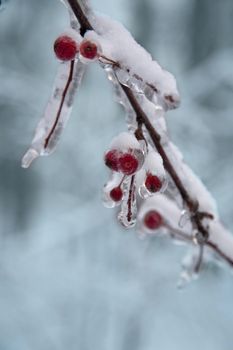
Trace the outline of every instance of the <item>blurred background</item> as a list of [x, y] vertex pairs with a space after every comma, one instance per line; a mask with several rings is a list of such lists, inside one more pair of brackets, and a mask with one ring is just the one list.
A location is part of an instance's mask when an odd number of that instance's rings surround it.
[[[67, 11], [58, 0], [11, 0], [0, 14], [0, 231], [0, 350], [155, 350], [193, 350], [199, 348], [207, 350], [232, 350], [233, 298], [233, 278], [228, 269], [207, 269], [198, 280], [180, 292], [176, 287], [182, 257], [187, 247], [175, 247], [171, 243], [155, 239], [139, 241], [133, 231], [125, 231], [116, 223], [114, 211], [105, 209], [101, 202], [101, 190], [108, 174], [103, 164], [103, 154], [113, 136], [125, 129], [124, 114], [113, 98], [111, 87], [102, 71], [96, 66], [90, 67], [76, 100], [73, 113], [56, 153], [48, 158], [41, 158], [28, 170], [20, 169], [20, 160], [31, 141], [35, 127], [43, 111], [50, 93], [58, 64], [52, 50], [53, 41], [68, 25]], [[94, 8], [123, 22], [141, 44], [146, 47], [161, 64], [176, 76], [182, 97], [182, 108], [168, 113], [167, 118], [171, 137], [183, 152], [186, 160], [199, 175], [217, 200], [222, 219], [229, 228], [233, 229], [233, 142], [232, 96], [233, 90], [233, 4], [232, 0], [92, 0]]]

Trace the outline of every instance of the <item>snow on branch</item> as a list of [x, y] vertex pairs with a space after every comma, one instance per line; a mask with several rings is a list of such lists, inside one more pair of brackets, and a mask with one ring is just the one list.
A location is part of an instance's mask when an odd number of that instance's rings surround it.
[[214, 255], [233, 266], [233, 236], [219, 221], [216, 204], [211, 195], [200, 180], [184, 162], [182, 153], [171, 141], [167, 132], [165, 114], [168, 109], [177, 108], [181, 101], [174, 76], [162, 68], [143, 47], [138, 44], [122, 24], [103, 15], [96, 15], [86, 1], [70, 0], [62, 0], [70, 14], [70, 29], [59, 36], [54, 45], [55, 56], [61, 61], [52, 95], [42, 119], [37, 128], [31, 147], [24, 157], [22, 163], [22, 167], [28, 167], [33, 160], [40, 155], [48, 155], [54, 150], [71, 111], [75, 93], [79, 86], [88, 64], [97, 63], [102, 67], [113, 87], [118, 101], [125, 109], [127, 129], [115, 137], [104, 155], [104, 161], [110, 172], [110, 176], [103, 190], [103, 203], [108, 208], [118, 208], [118, 220], [127, 229], [135, 226], [140, 238], [155, 235], [165, 235], [194, 247], [194, 253], [182, 264], [185, 269], [182, 273], [183, 280], [189, 280], [200, 271], [203, 261]]

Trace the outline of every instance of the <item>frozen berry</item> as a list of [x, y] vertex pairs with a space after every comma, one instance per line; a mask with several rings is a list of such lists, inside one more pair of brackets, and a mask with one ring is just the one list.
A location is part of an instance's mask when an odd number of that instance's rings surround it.
[[118, 161], [119, 156], [119, 152], [116, 150], [109, 150], [105, 155], [105, 159], [104, 157], [105, 163], [105, 165], [111, 169], [111, 170], [118, 171], [119, 169], [119, 159]]
[[121, 201], [123, 197], [123, 193], [122, 189], [118, 186], [118, 187], [113, 188], [110, 193], [110, 196], [113, 201], [117, 202]]
[[152, 175], [153, 174], [148, 174], [145, 181], [145, 186], [148, 190], [149, 192], [154, 193], [160, 191], [160, 190], [162, 187], [162, 183], [158, 176]]
[[84, 40], [80, 45], [80, 54], [84, 57], [91, 60], [96, 58], [97, 57], [98, 49], [96, 44], [90, 41], [86, 40]]
[[147, 228], [151, 230], [155, 230], [162, 226], [163, 221], [162, 217], [157, 211], [153, 210], [151, 210], [145, 215], [144, 220], [144, 224], [146, 227]]
[[74, 59], [76, 55], [78, 48], [77, 49], [77, 44], [74, 39], [67, 35], [64, 35], [57, 38], [54, 44], [54, 51], [56, 55], [57, 58], [63, 61], [69, 61]]
[[125, 153], [119, 157], [119, 169], [122, 173], [126, 175], [130, 175], [134, 174], [137, 170], [139, 165], [139, 163], [136, 157], [133, 155], [129, 153]]

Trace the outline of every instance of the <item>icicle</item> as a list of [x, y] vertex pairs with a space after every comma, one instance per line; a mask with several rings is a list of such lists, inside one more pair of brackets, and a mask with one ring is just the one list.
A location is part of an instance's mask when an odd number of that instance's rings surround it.
[[179, 225], [182, 229], [185, 226], [190, 219], [190, 212], [185, 209], [183, 210], [182, 210], [179, 222]]
[[103, 65], [103, 67], [107, 74], [109, 81], [113, 84], [115, 92], [116, 101], [124, 107], [126, 114], [126, 122], [128, 126], [128, 130], [131, 132], [135, 132], [137, 128], [136, 116], [135, 112], [130, 104], [123, 91], [119, 83], [119, 81], [111, 65], [105, 64], [107, 65]]
[[137, 212], [136, 199], [136, 190], [135, 181], [135, 177], [134, 175], [130, 177], [127, 177], [123, 182], [123, 190], [124, 196], [123, 200], [121, 204], [121, 210], [118, 216], [119, 221], [125, 228], [129, 228], [133, 227], [136, 223]]
[[200, 248], [201, 247], [197, 246], [190, 251], [188, 253], [185, 257], [182, 262], [182, 270], [180, 274], [180, 277], [176, 286], [180, 289], [184, 288], [189, 283], [194, 280], [196, 280], [199, 276], [199, 267], [200, 261], [198, 260], [202, 259], [202, 252], [200, 252]]
[[51, 154], [55, 149], [71, 112], [75, 93], [80, 84], [85, 70], [85, 66], [81, 62], [77, 61], [77, 62], [72, 61], [67, 63], [61, 63], [56, 77], [52, 95], [49, 101], [44, 114], [38, 125], [30, 148], [24, 156], [22, 160], [22, 168], [28, 168], [34, 159], [38, 157]]
[[143, 80], [138, 77], [134, 76], [131, 76], [130, 73], [123, 69], [119, 69], [115, 70], [115, 73], [119, 82], [124, 85], [128, 87], [133, 91], [140, 94], [144, 94], [145, 84]]

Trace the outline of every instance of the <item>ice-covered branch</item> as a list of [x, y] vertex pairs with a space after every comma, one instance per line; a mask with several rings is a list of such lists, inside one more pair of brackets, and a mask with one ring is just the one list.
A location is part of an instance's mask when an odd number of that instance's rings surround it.
[[91, 62], [99, 63], [106, 73], [114, 88], [117, 100], [124, 107], [126, 114], [127, 132], [123, 132], [114, 138], [104, 156], [105, 164], [111, 171], [109, 180], [104, 187], [103, 194], [104, 203], [108, 208], [119, 207], [118, 219], [125, 228], [136, 226], [140, 236], [167, 234], [172, 238], [188, 243], [197, 248], [194, 254], [186, 265], [187, 269], [185, 276], [195, 274], [199, 271], [207, 250], [214, 252], [233, 267], [233, 237], [219, 221], [215, 201], [200, 180], [184, 162], [181, 153], [170, 140], [167, 131], [165, 114], [168, 109], [177, 108], [180, 101], [179, 94], [174, 76], [162, 68], [156, 60], [134, 40], [130, 33], [119, 23], [105, 16], [94, 14], [85, 0], [62, 0], [70, 12], [70, 30], [63, 34], [55, 41], [54, 50], [57, 58], [61, 61], [53, 92], [43, 117], [39, 124], [31, 146], [23, 159], [22, 166], [27, 168], [36, 156], [50, 154], [54, 150], [60, 135], [71, 111], [75, 92], [80, 84], [86, 68]]
[[77, 62], [73, 61], [66, 63], [61, 63], [56, 77], [52, 94], [42, 118], [37, 127], [31, 146], [22, 159], [22, 166], [25, 168], [29, 167], [33, 160], [40, 156], [49, 155], [54, 151], [59, 140], [62, 132], [67, 122], [73, 106], [74, 96], [81, 82], [86, 67], [82, 62], [78, 61]]
[[[181, 197], [184, 205], [190, 211], [189, 218], [193, 228], [197, 233], [196, 238], [199, 243], [206, 243], [232, 264], [231, 256], [226, 257], [217, 243], [212, 242], [212, 234], [211, 230], [216, 226], [211, 221], [217, 216], [216, 212], [214, 202], [208, 192], [188, 167], [184, 164], [182, 159], [177, 158], [172, 145], [168, 142], [164, 144], [163, 139], [143, 109], [141, 102], [137, 97], [132, 88], [133, 83], [132, 78], [138, 80], [135, 84], [138, 89], [150, 95], [149, 100], [153, 100], [153, 92], [151, 97], [151, 93], [145, 92], [145, 86], [152, 88], [157, 95], [159, 90], [164, 90], [165, 100], [172, 102], [176, 101], [179, 102], [179, 99], [175, 81], [171, 75], [160, 68], [158, 64], [150, 58], [146, 52], [138, 44], [134, 45], [133, 39], [123, 27], [115, 22], [104, 17], [96, 16], [91, 18], [93, 24], [90, 23], [77, 0], [68, 0], [69, 3], [81, 26], [83, 36], [87, 31], [91, 31], [91, 37], [89, 34], [88, 38], [98, 40], [101, 44], [103, 52], [99, 59], [106, 67], [108, 63], [113, 69], [120, 86], [124, 92], [135, 114], [137, 122], [139, 126], [143, 125], [156, 149], [162, 158], [164, 167], [169, 174]], [[203, 205], [203, 199], [206, 203], [205, 197], [211, 205]], [[156, 86], [151, 78], [155, 74]], [[125, 51], [128, 44], [130, 54]], [[145, 82], [143, 88], [138, 82]], [[193, 185], [194, 191], [188, 192]], [[176, 168], [182, 169], [182, 175]], [[166, 93], [166, 89], [170, 89], [170, 93]], [[175, 156], [175, 165], [172, 160]], [[204, 197], [199, 199], [198, 195]], [[143, 67], [147, 64], [147, 68]]]

